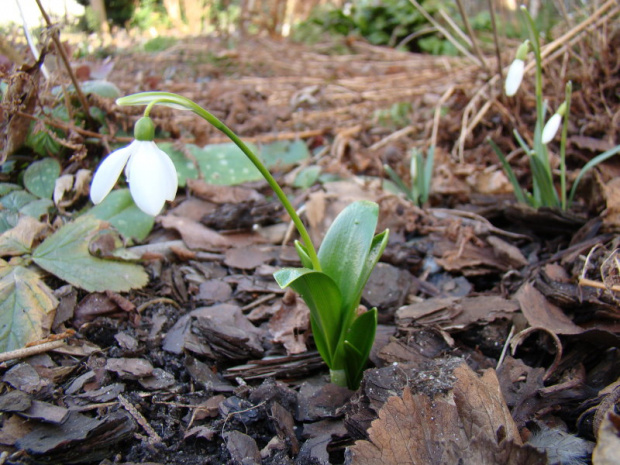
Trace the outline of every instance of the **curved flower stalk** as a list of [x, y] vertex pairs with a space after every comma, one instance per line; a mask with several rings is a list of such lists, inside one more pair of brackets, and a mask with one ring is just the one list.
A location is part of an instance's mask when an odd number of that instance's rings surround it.
[[93, 178], [90, 191], [91, 200], [96, 204], [100, 203], [110, 192], [124, 169], [129, 185], [130, 192], [137, 206], [144, 212], [155, 217], [161, 210], [166, 200], [171, 201], [175, 198], [178, 185], [177, 173], [174, 165], [167, 154], [157, 147], [153, 141], [154, 135], [154, 125], [151, 119], [146, 116], [136, 122], [134, 130], [135, 140], [128, 146], [117, 150], [104, 159], [98, 168]]
[[[353, 389], [358, 388], [375, 337], [377, 322], [377, 309], [357, 314], [363, 289], [372, 271], [386, 247], [389, 231], [374, 235], [378, 220], [379, 207], [376, 203], [365, 201], [355, 202], [345, 208], [333, 223], [327, 232], [318, 254], [303, 223], [285, 194], [262, 162], [232, 131], [213, 115], [192, 101], [175, 94], [160, 92], [146, 92], [117, 99], [118, 105], [146, 105], [145, 116], [154, 105], [166, 105], [174, 108], [193, 111], [229, 137], [253, 163], [269, 184], [293, 221], [302, 240], [294, 243], [303, 266], [299, 268], [285, 268], [273, 274], [281, 288], [290, 287], [299, 293], [310, 309], [310, 318], [315, 341], [320, 354], [330, 369], [332, 382]], [[129, 159], [130, 176], [136, 164]]]

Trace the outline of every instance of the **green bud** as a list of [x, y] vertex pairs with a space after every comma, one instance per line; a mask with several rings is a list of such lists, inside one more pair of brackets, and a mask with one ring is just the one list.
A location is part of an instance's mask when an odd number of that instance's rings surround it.
[[562, 116], [562, 117], [566, 116], [567, 107], [567, 103], [568, 102], [564, 101], [557, 110], [556, 113]]
[[529, 40], [525, 40], [519, 47], [516, 54], [516, 59], [521, 59], [519, 60], [525, 61], [527, 57], [527, 55], [530, 49], [530, 42]]
[[137, 121], [134, 127], [134, 136], [136, 140], [143, 141], [150, 141], [154, 140], [155, 126], [153, 122], [150, 117], [144, 116]]

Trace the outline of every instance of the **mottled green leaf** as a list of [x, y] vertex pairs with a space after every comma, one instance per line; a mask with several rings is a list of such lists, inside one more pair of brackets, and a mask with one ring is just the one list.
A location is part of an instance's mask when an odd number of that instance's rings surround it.
[[10, 192], [17, 190], [20, 190], [21, 188], [19, 185], [11, 183], [0, 183], [0, 196], [4, 196]]
[[25, 205], [19, 209], [19, 213], [38, 219], [45, 215], [50, 213], [54, 206], [52, 200], [45, 198], [35, 200]]
[[10, 211], [17, 212], [23, 207], [29, 203], [33, 201], [37, 200], [37, 197], [23, 190], [17, 190], [11, 192], [4, 196], [0, 199], [0, 203], [5, 209]]
[[100, 220], [90, 215], [85, 215], [70, 223], [63, 226], [36, 248], [32, 256], [34, 262], [45, 270], [75, 286], [92, 292], [109, 290], [119, 292], [142, 287], [147, 283], [148, 277], [142, 267], [133, 264], [97, 258], [91, 255], [88, 248], [90, 239], [97, 233], [106, 228], [106, 224]]
[[90, 210], [90, 214], [97, 218], [108, 222], [114, 226], [121, 234], [128, 238], [133, 238], [139, 241], [144, 240], [152, 229], [154, 222], [154, 218], [141, 211], [135, 204], [128, 189], [119, 189], [113, 191], [99, 204]]
[[305, 142], [301, 140], [293, 141], [277, 141], [272, 143], [261, 145], [259, 155], [269, 170], [281, 170], [285, 168], [299, 163], [309, 158], [310, 154], [309, 150]]
[[18, 349], [35, 340], [40, 339], [45, 336], [45, 322], [47, 314], [55, 309], [58, 303], [52, 292], [40, 278], [38, 274], [30, 269], [20, 264], [10, 264], [0, 258], [0, 352]]
[[[188, 145], [187, 148], [197, 161], [201, 175], [205, 181], [211, 184], [222, 185], [235, 185], [250, 181], [262, 180], [262, 176], [258, 170], [241, 150], [234, 143], [227, 143], [225, 144], [218, 144], [208, 145], [202, 148], [192, 145]], [[250, 150], [256, 151], [256, 146], [249, 145]]]
[[318, 179], [321, 172], [321, 168], [319, 166], [313, 165], [304, 168], [300, 170], [295, 179], [293, 183], [293, 187], [304, 189], [308, 189], [309, 188], [316, 183]]
[[158, 145], [160, 149], [167, 153], [173, 162], [177, 171], [179, 187], [185, 187], [187, 183], [187, 179], [198, 179], [199, 175], [198, 169], [195, 162], [187, 157], [181, 150], [177, 150], [173, 143], [159, 143]]
[[28, 191], [40, 198], [45, 198], [50, 199], [53, 193], [56, 180], [59, 176], [61, 171], [61, 167], [59, 162], [52, 158], [45, 158], [45, 159], [34, 162], [25, 170], [23, 179], [24, 185]]

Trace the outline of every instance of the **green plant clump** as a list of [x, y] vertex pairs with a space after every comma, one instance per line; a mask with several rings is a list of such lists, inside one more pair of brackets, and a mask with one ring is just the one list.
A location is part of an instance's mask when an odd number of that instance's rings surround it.
[[191, 110], [228, 136], [243, 152], [267, 181], [291, 218], [299, 233], [301, 240], [294, 243], [302, 264], [301, 268], [284, 268], [273, 274], [280, 287], [290, 287], [299, 293], [310, 309], [310, 318], [315, 341], [320, 354], [330, 370], [332, 382], [353, 389], [358, 388], [374, 340], [377, 323], [377, 309], [358, 313], [362, 292], [369, 277], [385, 248], [388, 240], [388, 231], [375, 235], [378, 219], [379, 208], [377, 204], [367, 201], [354, 202], [344, 209], [329, 228], [318, 253], [315, 248], [304, 225], [284, 192], [261, 160], [236, 134], [210, 113], [189, 99], [174, 94], [162, 92], [146, 92], [117, 99], [118, 105], [147, 105], [143, 116], [147, 118], [153, 105], [164, 105], [179, 109]]
[[[536, 63], [535, 71], [536, 79], [536, 123], [534, 131], [534, 144], [531, 148], [517, 130], [514, 131], [515, 138], [529, 160], [532, 176], [532, 192], [522, 188], [506, 157], [496, 144], [489, 138], [489, 142], [499, 158], [519, 202], [527, 204], [535, 208], [544, 207], [559, 207], [564, 211], [571, 205], [579, 183], [586, 172], [620, 151], [620, 145], [596, 157], [584, 166], [574, 183], [567, 198], [566, 177], [566, 144], [572, 85], [570, 80], [566, 85], [564, 102], [545, 125], [547, 105], [543, 99], [542, 60], [538, 29], [533, 19], [525, 7], [521, 7], [530, 36], [530, 40], [523, 43], [520, 47], [506, 79], [506, 92], [510, 97], [516, 92], [523, 76], [524, 60], [530, 46], [533, 50]], [[547, 145], [555, 135], [563, 119], [563, 125], [561, 133], [560, 156], [560, 194], [556, 191]]]
[[430, 146], [426, 160], [420, 151], [416, 149], [412, 150], [410, 165], [411, 187], [407, 186], [401, 177], [388, 165], [384, 165], [384, 169], [396, 186], [410, 201], [419, 206], [424, 205], [428, 200], [429, 196], [434, 164], [434, 146]]

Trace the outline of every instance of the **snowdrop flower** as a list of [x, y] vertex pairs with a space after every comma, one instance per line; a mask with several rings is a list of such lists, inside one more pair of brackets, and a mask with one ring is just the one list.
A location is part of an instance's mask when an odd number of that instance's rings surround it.
[[525, 67], [525, 61], [529, 48], [529, 41], [527, 40], [522, 44], [521, 44], [517, 52], [516, 57], [510, 66], [508, 72], [505, 82], [505, 94], [510, 97], [515, 95], [522, 81]]
[[566, 103], [563, 103], [558, 109], [556, 113], [548, 120], [543, 129], [541, 139], [542, 144], [548, 144], [555, 136], [559, 128], [562, 121], [562, 118], [566, 110]]
[[178, 185], [177, 175], [175, 167], [168, 155], [153, 142], [155, 126], [149, 117], [142, 117], [136, 124], [134, 130], [135, 140], [128, 146], [111, 153], [100, 165], [95, 174], [91, 185], [90, 196], [94, 204], [100, 203], [112, 189], [124, 168], [133, 200], [142, 211], [155, 217], [161, 210], [166, 200], [171, 201], [175, 198]]

